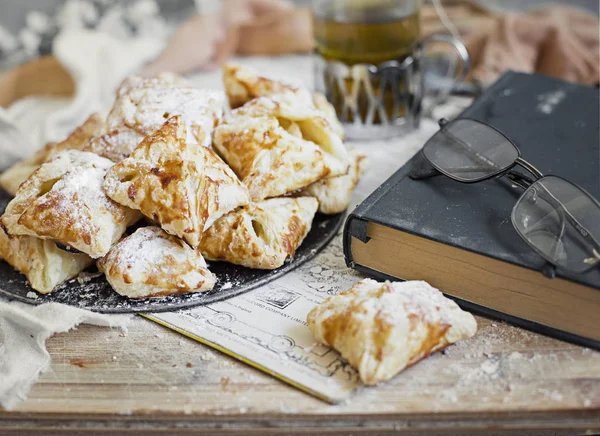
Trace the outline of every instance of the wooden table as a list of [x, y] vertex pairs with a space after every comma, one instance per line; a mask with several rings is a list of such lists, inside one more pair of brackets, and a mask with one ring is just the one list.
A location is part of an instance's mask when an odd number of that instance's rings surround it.
[[143, 430], [156, 434], [186, 434], [194, 429], [216, 434], [264, 435], [269, 434], [391, 434], [529, 434], [600, 434], [600, 353], [478, 317], [480, 329], [475, 337], [434, 355], [385, 384], [359, 390], [347, 404], [331, 406], [218, 352], [140, 317], [136, 317], [128, 332], [88, 326], [51, 338], [47, 343], [53, 360], [51, 370], [34, 386], [28, 399], [11, 412], [0, 412], [0, 435], [19, 429], [45, 435], [91, 434], [124, 432], [138, 435]]

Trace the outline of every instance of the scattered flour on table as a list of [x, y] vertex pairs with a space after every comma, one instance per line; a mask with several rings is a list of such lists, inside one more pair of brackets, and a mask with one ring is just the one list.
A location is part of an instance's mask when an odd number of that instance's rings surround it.
[[[579, 356], [592, 364], [600, 364], [600, 354], [585, 348], [578, 349], [580, 356], [570, 347], [560, 346], [554, 348], [550, 346], [542, 350], [528, 351], [528, 345], [536, 340], [536, 334], [499, 323], [483, 324], [474, 337], [451, 346], [440, 353], [435, 353], [388, 382], [390, 386], [382, 388], [430, 399], [432, 409], [438, 411], [451, 410], [457, 404], [468, 399], [477, 398], [482, 408], [487, 404], [524, 404], [528, 398], [535, 397], [546, 403], [574, 402], [580, 407], [593, 407], [593, 392], [573, 392], [570, 385], [562, 386], [560, 378], [561, 368], [570, 365]], [[394, 410], [394, 406], [380, 403], [381, 390], [362, 386], [347, 402], [368, 410], [379, 411]], [[538, 379], [541, 373], [549, 379], [545, 385]], [[519, 351], [505, 352], [510, 347], [520, 347]]]

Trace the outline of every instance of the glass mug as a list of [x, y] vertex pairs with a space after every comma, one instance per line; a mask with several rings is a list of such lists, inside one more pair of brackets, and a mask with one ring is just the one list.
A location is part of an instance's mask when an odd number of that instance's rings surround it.
[[469, 69], [469, 56], [463, 42], [449, 35], [435, 35], [423, 41], [420, 40], [420, 19], [419, 14], [420, 0], [312, 0], [314, 33], [316, 44], [315, 79], [316, 90], [323, 93], [334, 106], [349, 139], [377, 139], [400, 135], [418, 127], [422, 110], [424, 75], [421, 65], [425, 48], [430, 44], [437, 42], [450, 44], [457, 54], [461, 64], [460, 74], [454, 78], [453, 84], [464, 79]]

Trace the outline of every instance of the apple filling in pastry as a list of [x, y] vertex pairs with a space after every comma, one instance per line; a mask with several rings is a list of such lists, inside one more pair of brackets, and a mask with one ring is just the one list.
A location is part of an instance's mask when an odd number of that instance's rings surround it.
[[152, 298], [206, 291], [212, 289], [216, 282], [216, 278], [208, 269], [205, 261], [199, 251], [193, 249], [180, 239], [170, 235], [157, 227], [145, 227], [138, 230], [115, 245], [105, 257], [98, 261], [98, 268], [105, 274], [108, 281], [114, 290], [121, 295], [131, 298]]
[[347, 174], [322, 179], [316, 182], [299, 192], [299, 196], [312, 196], [318, 199], [319, 205], [319, 212], [329, 215], [337, 214], [342, 212], [348, 208], [352, 200], [354, 190], [365, 170], [366, 164], [366, 155], [356, 150], [350, 150], [348, 153], [350, 157], [351, 164]]
[[338, 119], [334, 106], [328, 102], [324, 95], [320, 93], [316, 93], [312, 94], [304, 87], [262, 75], [250, 68], [238, 65], [226, 64], [223, 68], [223, 79], [228, 100], [231, 108], [235, 109], [258, 97], [264, 97], [289, 91], [306, 94], [315, 108], [321, 111], [323, 115], [335, 133], [343, 139], [344, 133], [342, 125]]
[[347, 172], [349, 164], [348, 155], [341, 139], [332, 131], [330, 126], [318, 111], [303, 102], [295, 93], [285, 93], [253, 100], [224, 118], [215, 131], [213, 146], [248, 187], [253, 201], [285, 195], [307, 186], [325, 177], [342, 175]]
[[430, 354], [458, 341], [473, 336], [477, 329], [476, 319], [470, 314], [460, 309], [456, 303], [445, 297], [440, 291], [421, 281], [379, 283], [370, 279], [364, 279], [348, 290], [329, 298], [312, 310], [307, 317], [308, 326], [318, 341], [335, 349], [353, 366], [357, 369], [361, 379], [366, 384], [371, 385], [390, 379], [404, 369], [416, 363]]
[[139, 212], [128, 209], [107, 198], [102, 188], [103, 178], [113, 163], [109, 160], [98, 156], [92, 153], [75, 150], [66, 150], [58, 153], [48, 162], [41, 165], [19, 188], [15, 197], [8, 205], [1, 221], [9, 235], [28, 235], [43, 239], [52, 239], [95, 258], [103, 257], [115, 242], [119, 240], [126, 228], [140, 218]]
[[203, 234], [217, 219], [236, 208], [249, 202], [248, 190], [238, 179], [232, 170], [209, 148], [187, 143], [186, 128], [182, 117], [176, 116], [169, 119], [158, 131], [144, 139], [136, 148], [130, 157], [119, 163], [109, 170], [104, 183], [104, 189], [108, 196], [122, 205], [138, 210], [170, 234], [180, 237], [194, 247], [198, 246]]
[[104, 120], [99, 114], [95, 113], [90, 116], [82, 125], [74, 130], [64, 141], [57, 143], [49, 143], [31, 157], [17, 163], [0, 175], [0, 186], [13, 196], [15, 195], [20, 185], [42, 164], [50, 159], [60, 151], [68, 149], [75, 149], [79, 150], [83, 149], [91, 138], [104, 132], [105, 128]]
[[310, 230], [318, 205], [317, 200], [311, 197], [302, 197], [298, 198], [277, 198], [255, 203], [232, 212], [219, 219], [205, 234], [200, 246], [202, 253], [208, 260], [225, 261], [251, 268], [264, 269], [275, 269], [283, 265], [287, 258], [292, 257]]
[[54, 241], [40, 239], [30, 236], [10, 236], [0, 227], [0, 259], [4, 259], [12, 267], [26, 276], [32, 288], [42, 294], [48, 294], [65, 281], [75, 277], [82, 271], [93, 263], [93, 259], [82, 253], [72, 253], [58, 248]]

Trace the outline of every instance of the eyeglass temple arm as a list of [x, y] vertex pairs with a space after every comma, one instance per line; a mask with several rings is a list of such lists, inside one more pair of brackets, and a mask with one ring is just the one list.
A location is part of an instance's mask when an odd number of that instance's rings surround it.
[[[421, 180], [442, 175], [442, 173], [430, 164], [419, 168], [412, 170], [409, 175], [412, 180]], [[526, 190], [534, 181], [533, 179], [516, 171], [511, 170], [496, 177], [500, 177], [505, 175], [516, 185]], [[471, 167], [469, 168], [464, 168], [452, 169], [452, 173], [471, 172], [478, 169]]]

